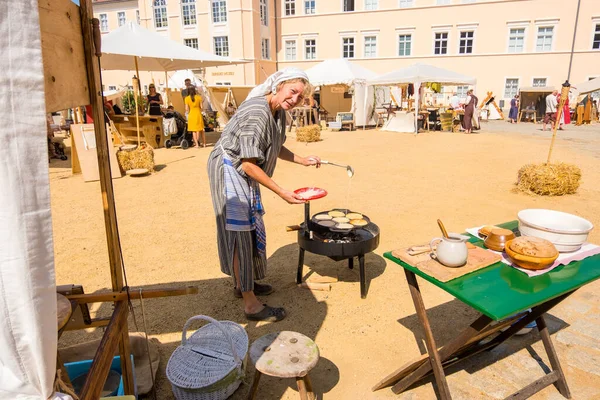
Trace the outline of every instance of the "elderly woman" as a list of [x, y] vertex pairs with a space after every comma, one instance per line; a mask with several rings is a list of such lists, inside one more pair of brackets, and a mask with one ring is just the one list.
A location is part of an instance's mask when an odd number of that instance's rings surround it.
[[473, 88], [467, 91], [467, 97], [464, 106], [463, 127], [466, 134], [472, 133], [473, 125], [473, 118], [478, 101], [478, 98], [474, 94]]
[[270, 76], [265, 83], [253, 89], [229, 122], [209, 157], [208, 170], [212, 199], [216, 217], [218, 247], [221, 271], [234, 278], [234, 295], [243, 299], [245, 314], [248, 320], [263, 321], [281, 321], [286, 315], [284, 308], [270, 307], [257, 299], [256, 295], [268, 295], [274, 291], [270, 285], [254, 282], [265, 277], [267, 264], [265, 228], [262, 217], [264, 211], [261, 199], [260, 186], [264, 186], [290, 204], [301, 204], [305, 201], [293, 192], [281, 187], [271, 179], [278, 158], [305, 166], [320, 166], [320, 158], [316, 156], [300, 157], [283, 146], [285, 139], [286, 112], [299, 104], [312, 92], [307, 75], [297, 68], [287, 68]]

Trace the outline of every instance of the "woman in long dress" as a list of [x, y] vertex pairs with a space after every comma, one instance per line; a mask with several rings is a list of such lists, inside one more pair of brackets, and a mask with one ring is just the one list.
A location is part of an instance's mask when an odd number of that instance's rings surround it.
[[264, 210], [261, 199], [261, 186], [265, 187], [290, 204], [301, 204], [305, 202], [300, 196], [281, 187], [271, 178], [278, 158], [305, 166], [320, 166], [320, 158], [316, 156], [300, 157], [283, 146], [285, 140], [286, 112], [298, 105], [311, 93], [311, 87], [305, 72], [296, 68], [286, 68], [270, 76], [265, 83], [253, 89], [231, 118], [209, 157], [208, 168], [212, 200], [216, 217], [218, 248], [221, 270], [234, 279], [234, 295], [243, 299], [245, 316], [248, 320], [279, 321], [286, 317], [285, 309], [262, 304], [255, 295], [269, 295], [273, 290], [270, 285], [254, 282], [265, 277], [267, 264], [266, 253], [266, 237], [263, 219]]
[[192, 132], [194, 147], [198, 148], [199, 144], [198, 142], [201, 134], [202, 140], [202, 147], [206, 147], [203, 116], [202, 115], [202, 97], [196, 93], [195, 85], [188, 87], [188, 96], [186, 96], [184, 102], [185, 102], [186, 112], [188, 116], [188, 132]]
[[472, 121], [474, 113], [476, 107], [478, 102], [478, 98], [473, 94], [473, 89], [471, 89], [467, 92], [467, 96], [465, 104], [463, 120], [463, 127], [466, 134], [472, 133], [473, 125], [473, 121]]
[[519, 94], [515, 95], [513, 99], [511, 99], [510, 105], [510, 109], [508, 118], [510, 123], [514, 123], [517, 122], [518, 117], [519, 101]]

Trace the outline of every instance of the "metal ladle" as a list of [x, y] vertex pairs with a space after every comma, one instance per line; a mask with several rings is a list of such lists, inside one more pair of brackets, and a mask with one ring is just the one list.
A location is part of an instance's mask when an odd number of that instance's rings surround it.
[[321, 164], [326, 164], [340, 167], [345, 168], [347, 173], [350, 178], [353, 177], [354, 173], [354, 170], [352, 166], [348, 165], [343, 165], [335, 163], [329, 161], [321, 160]]

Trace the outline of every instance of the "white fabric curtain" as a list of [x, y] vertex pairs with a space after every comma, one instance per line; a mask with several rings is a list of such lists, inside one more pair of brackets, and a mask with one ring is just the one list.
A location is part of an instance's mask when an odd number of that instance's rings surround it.
[[46, 399], [53, 396], [52, 386], [55, 373], [57, 344], [56, 300], [48, 169], [48, 155], [46, 134], [44, 85], [38, 7], [37, 0], [0, 1], [0, 89], [2, 130], [0, 134], [0, 244], [0, 363], [0, 399]]

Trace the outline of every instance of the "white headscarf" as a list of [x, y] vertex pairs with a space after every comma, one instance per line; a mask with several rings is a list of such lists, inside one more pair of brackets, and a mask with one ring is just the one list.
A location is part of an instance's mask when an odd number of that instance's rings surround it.
[[265, 82], [259, 85], [252, 90], [247, 97], [247, 99], [266, 95], [272, 93], [276, 93], [277, 87], [280, 83], [289, 80], [299, 78], [304, 78], [307, 82], [309, 81], [308, 77], [304, 71], [298, 68], [292, 67], [288, 67], [276, 72], [267, 78]]

